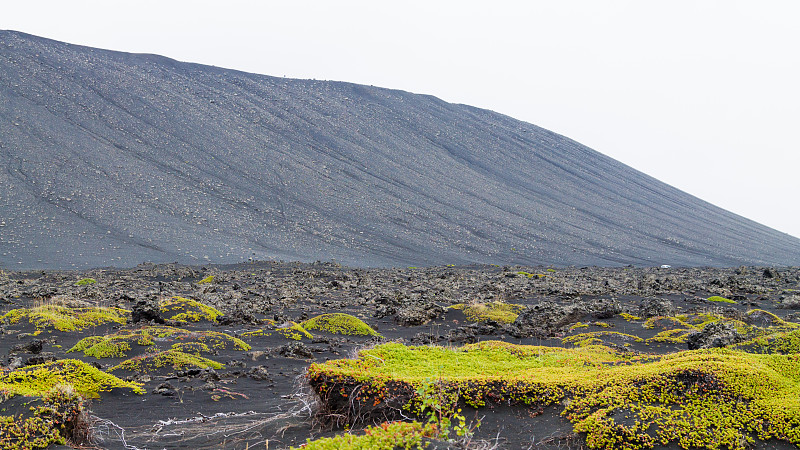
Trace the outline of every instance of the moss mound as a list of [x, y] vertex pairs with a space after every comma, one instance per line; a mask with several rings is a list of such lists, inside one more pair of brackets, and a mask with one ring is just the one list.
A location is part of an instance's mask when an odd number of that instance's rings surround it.
[[40, 398], [31, 399], [26, 397], [25, 403], [27, 411], [19, 414], [6, 415], [0, 416], [0, 448], [17, 450], [40, 449], [46, 448], [53, 444], [66, 445], [68, 439], [74, 443], [79, 443], [85, 439], [88, 432], [88, 427], [85, 406], [85, 400], [68, 385], [60, 385], [55, 387]]
[[454, 309], [462, 310], [466, 316], [468, 320], [475, 322], [480, 322], [490, 320], [502, 323], [513, 323], [521, 311], [525, 308], [523, 305], [509, 304], [502, 302], [492, 302], [490, 303], [458, 304], [450, 306]]
[[727, 303], [732, 304], [736, 304], [736, 301], [719, 296], [712, 296], [708, 298], [707, 297], [707, 301], [714, 302]]
[[139, 393], [144, 393], [139, 384], [124, 381], [110, 374], [104, 372], [90, 365], [78, 360], [67, 359], [30, 366], [2, 374], [0, 378], [0, 393], [6, 395], [37, 396], [41, 397], [58, 385], [71, 385], [76, 392], [85, 397], [90, 398], [99, 397], [99, 393], [116, 388], [127, 388]]
[[100, 307], [82, 307], [74, 308], [52, 304], [11, 310], [0, 318], [6, 324], [16, 324], [25, 320], [38, 329], [54, 328], [60, 331], [78, 331], [109, 323], [125, 324], [130, 311], [118, 308]]
[[105, 336], [92, 336], [83, 339], [66, 352], [83, 352], [85, 356], [92, 356], [96, 358], [124, 358], [136, 346], [149, 353], [160, 351], [155, 341], [168, 343], [180, 341], [171, 345], [173, 349], [179, 346], [179, 348], [194, 349], [193, 354], [206, 353], [213, 353], [217, 350], [233, 349], [245, 351], [250, 350], [251, 346], [239, 339], [224, 333], [209, 331], [192, 331], [166, 326], [149, 326], [134, 330], [125, 330]]
[[368, 336], [381, 336], [364, 322], [354, 316], [342, 313], [331, 313], [329, 314], [323, 314], [307, 320], [301, 323], [301, 326], [307, 330], [316, 330], [328, 332], [334, 334]]
[[[332, 414], [340, 414], [354, 422], [398, 410], [419, 411], [419, 388], [434, 379], [437, 389], [448, 394], [452, 411], [460, 401], [478, 408], [492, 403], [538, 405], [563, 405], [562, 416], [572, 422], [576, 432], [586, 433], [587, 445], [592, 448], [646, 448], [673, 443], [685, 448], [721, 448], [744, 449], [756, 440], [778, 439], [800, 445], [800, 355], [765, 355], [722, 349], [677, 352], [669, 355], [627, 359], [605, 347], [594, 346], [572, 349], [525, 346], [490, 341], [454, 349], [431, 347], [409, 347], [393, 343], [362, 351], [357, 359], [332, 361], [310, 365], [308, 379]], [[350, 407], [354, 404], [363, 405], [358, 413]]]
[[194, 300], [176, 296], [166, 300], [160, 304], [160, 310], [166, 319], [181, 323], [207, 321], [214, 322], [223, 314], [214, 308]]
[[424, 448], [423, 439], [437, 436], [436, 427], [432, 424], [424, 425], [418, 422], [394, 422], [392, 423], [384, 423], [378, 426], [367, 427], [361, 435], [345, 434], [333, 437], [310, 440], [300, 448], [307, 450], [383, 450]]
[[113, 372], [118, 370], [141, 373], [150, 373], [159, 371], [161, 369], [183, 369], [189, 367], [205, 369], [205, 368], [222, 369], [224, 365], [213, 360], [194, 354], [184, 352], [179, 345], [178, 349], [172, 349], [155, 353], [150, 353], [128, 359], [113, 367], [108, 371]]

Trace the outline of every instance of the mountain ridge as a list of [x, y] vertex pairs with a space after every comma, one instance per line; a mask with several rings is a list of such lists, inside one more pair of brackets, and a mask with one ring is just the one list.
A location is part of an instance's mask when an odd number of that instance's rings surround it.
[[342, 82], [287, 79], [177, 61], [158, 55], [125, 53], [73, 45], [10, 31], [0, 32], [0, 185], [8, 187], [0, 202], [0, 268], [55, 268], [135, 265], [140, 262], [236, 262], [247, 259], [332, 260], [355, 266], [391, 266], [477, 263], [575, 265], [794, 265], [800, 263], [800, 240], [711, 205], [556, 133], [488, 110], [448, 103], [432, 96]]

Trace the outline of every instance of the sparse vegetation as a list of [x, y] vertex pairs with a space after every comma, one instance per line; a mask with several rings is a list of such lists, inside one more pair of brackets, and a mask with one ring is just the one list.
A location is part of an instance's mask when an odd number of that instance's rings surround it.
[[457, 304], [450, 307], [454, 309], [462, 310], [466, 316], [468, 320], [476, 322], [491, 320], [501, 323], [513, 323], [519, 314], [525, 307], [522, 305], [512, 304], [496, 301], [497, 302], [483, 303]]
[[54, 328], [59, 331], [77, 331], [109, 323], [125, 324], [128, 319], [129, 311], [120, 308], [98, 307], [72, 308], [53, 304], [47, 304], [39, 306], [11, 310], [0, 318], [6, 324], [18, 324], [24, 319], [38, 329]]
[[334, 334], [349, 335], [372, 336], [381, 336], [360, 319], [351, 315], [340, 313], [329, 313], [320, 315], [305, 321], [300, 324], [305, 330], [317, 330], [327, 332]]

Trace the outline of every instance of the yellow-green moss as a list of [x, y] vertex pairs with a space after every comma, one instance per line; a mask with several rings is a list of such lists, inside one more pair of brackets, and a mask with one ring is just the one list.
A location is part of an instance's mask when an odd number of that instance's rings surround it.
[[80, 280], [75, 283], [76, 286], [83, 286], [92, 284], [96, 283], [96, 280], [92, 278], [85, 278]]
[[737, 303], [733, 300], [729, 299], [719, 296], [712, 296], [706, 299], [709, 301], [714, 302], [718, 302], [734, 304]]
[[303, 328], [303, 326], [294, 322], [291, 322], [291, 325], [283, 327], [276, 328], [275, 331], [287, 338], [295, 340], [300, 340], [303, 338], [313, 339], [313, 335]]
[[342, 313], [330, 313], [320, 315], [307, 320], [300, 324], [305, 330], [316, 330], [328, 332], [334, 334], [349, 335], [372, 336], [381, 336], [360, 319], [351, 315]]
[[166, 300], [161, 303], [160, 308], [161, 312], [165, 314], [167, 319], [182, 323], [206, 321], [215, 321], [223, 313], [214, 308], [194, 300], [176, 296]]
[[434, 424], [424, 425], [418, 422], [396, 422], [392, 423], [384, 423], [378, 426], [367, 427], [360, 436], [347, 433], [338, 436], [314, 440], [308, 439], [307, 443], [300, 447], [293, 447], [293, 449], [314, 450], [384, 450], [407, 449], [421, 449], [427, 446], [422, 439], [426, 437], [431, 438], [437, 436], [437, 430]]
[[499, 302], [484, 303], [462, 304], [451, 305], [451, 308], [455, 309], [462, 310], [466, 316], [468, 320], [475, 322], [490, 320], [502, 323], [513, 323], [516, 319], [521, 311], [525, 309], [524, 305], [510, 304]]
[[404, 391], [409, 398], [409, 409], [416, 403], [413, 392], [427, 380], [435, 380], [440, 388], [477, 407], [493, 402], [504, 404], [562, 405], [562, 416], [572, 422], [576, 432], [585, 433], [588, 447], [598, 449], [615, 448], [638, 449], [673, 443], [683, 448], [720, 448], [743, 449], [751, 446], [754, 437], [761, 440], [778, 439], [800, 445], [800, 355], [761, 355], [723, 349], [698, 350], [626, 360], [606, 348], [571, 349], [524, 346], [493, 342], [485, 342], [457, 349], [430, 347], [409, 347], [393, 343], [362, 351], [356, 360], [338, 360], [309, 366], [309, 382], [323, 397], [379, 406]]
[[58, 385], [39, 398], [35, 398], [28, 401], [30, 412], [6, 416], [0, 416], [0, 448], [7, 450], [22, 450], [43, 449], [55, 444], [65, 445], [69, 436], [73, 434], [78, 423], [85, 411], [85, 400], [68, 385]]
[[28, 366], [11, 372], [3, 373], [0, 377], [0, 392], [6, 395], [39, 396], [43, 395], [58, 385], [72, 385], [75, 391], [85, 397], [93, 398], [98, 397], [100, 392], [108, 391], [114, 388], [128, 388], [138, 393], [143, 393], [141, 386], [135, 383], [123, 381], [90, 365], [78, 360], [67, 359], [36, 365]]
[[197, 284], [208, 284], [213, 282], [215, 278], [215, 276], [214, 275], [210, 275], [197, 282]]
[[[83, 352], [85, 356], [92, 356], [97, 358], [126, 357], [133, 344], [146, 347], [151, 347], [155, 345], [156, 339], [160, 341], [172, 341], [179, 340], [189, 348], [200, 349], [208, 349], [206, 353], [211, 353], [216, 350], [231, 349], [246, 351], [251, 349], [250, 345], [239, 339], [224, 333], [211, 331], [193, 331], [167, 326], [150, 326], [132, 330], [122, 330], [106, 336], [93, 336], [82, 339], [67, 352]], [[146, 350], [151, 353], [158, 350], [155, 346], [152, 350]], [[191, 344], [196, 344], [193, 348]]]
[[625, 341], [644, 342], [643, 338], [629, 334], [613, 331], [596, 331], [592, 332], [589, 332], [577, 334], [563, 338], [561, 342], [565, 344], [569, 343], [581, 347], [589, 345], [602, 344], [603, 342], [602, 337], [615, 337]]
[[44, 329], [50, 327], [60, 331], [79, 331], [84, 329], [109, 323], [125, 324], [130, 311], [118, 308], [104, 307], [88, 307], [72, 308], [58, 305], [48, 304], [41, 306], [11, 310], [0, 318], [4, 322], [10, 324], [16, 324], [25, 319], [38, 329]]
[[221, 369], [225, 366], [211, 359], [200, 356], [186, 353], [173, 349], [164, 351], [140, 356], [128, 359], [113, 367], [108, 371], [112, 371], [120, 370], [133, 372], [148, 373], [164, 368], [182, 369], [188, 367]]
[[625, 320], [629, 322], [637, 321], [641, 320], [641, 317], [637, 316], [627, 313], [624, 312], [619, 314]]

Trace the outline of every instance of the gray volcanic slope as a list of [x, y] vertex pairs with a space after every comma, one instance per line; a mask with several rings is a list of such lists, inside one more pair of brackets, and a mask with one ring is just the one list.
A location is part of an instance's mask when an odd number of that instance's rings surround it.
[[708, 204], [562, 136], [494, 112], [445, 102], [430, 96], [339, 82], [284, 79], [174, 61], [160, 56], [122, 53], [76, 46], [14, 32], [0, 30], [0, 268], [57, 268], [134, 265], [142, 261], [235, 262], [247, 259], [332, 260], [356, 266], [384, 266], [481, 263], [579, 265], [795, 265], [800, 263], [800, 240]]

